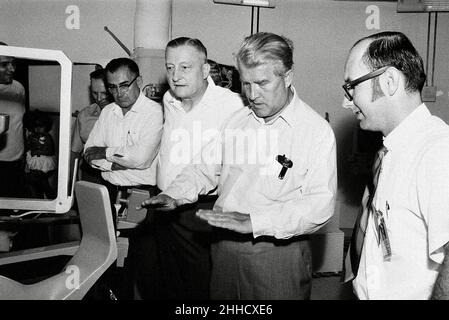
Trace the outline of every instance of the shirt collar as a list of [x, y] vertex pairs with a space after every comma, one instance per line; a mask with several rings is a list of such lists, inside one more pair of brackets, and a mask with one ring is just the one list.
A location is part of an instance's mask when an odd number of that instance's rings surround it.
[[97, 116], [99, 116], [101, 112], [102, 111], [100, 107], [97, 103], [93, 103], [92, 106], [92, 110], [91, 108], [92, 115]]
[[[130, 112], [135, 112], [137, 113], [145, 109], [144, 103], [144, 99], [147, 99], [145, 95], [144, 95], [142, 91], [141, 90], [137, 99], [129, 111]], [[114, 107], [114, 112], [119, 115], [123, 116], [123, 114], [121, 110], [121, 108], [118, 104], [114, 102], [115, 108]]]
[[280, 114], [273, 119], [266, 123], [264, 119], [260, 118], [255, 114], [251, 108], [248, 108], [248, 115], [252, 114], [252, 115], [255, 119], [261, 123], [268, 125], [275, 123], [279, 119], [280, 119], [286, 122], [291, 127], [295, 125], [296, 120], [295, 111], [296, 113], [295, 102], [298, 99], [296, 91], [294, 87], [290, 86], [291, 89], [293, 93], [293, 97], [289, 103]]
[[402, 146], [406, 146], [408, 145], [407, 141], [412, 141], [414, 140], [413, 136], [425, 122], [425, 119], [431, 116], [430, 112], [424, 103], [422, 103], [411, 113], [392, 131], [384, 138], [384, 146], [389, 150]]

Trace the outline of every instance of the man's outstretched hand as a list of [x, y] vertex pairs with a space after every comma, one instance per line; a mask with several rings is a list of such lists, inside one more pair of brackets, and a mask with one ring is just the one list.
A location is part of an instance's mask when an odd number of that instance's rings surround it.
[[216, 227], [228, 229], [240, 233], [245, 234], [252, 233], [252, 226], [250, 216], [249, 214], [244, 214], [237, 212], [225, 212], [214, 210], [209, 210], [199, 209], [196, 214], [200, 219], [207, 221], [209, 225]]

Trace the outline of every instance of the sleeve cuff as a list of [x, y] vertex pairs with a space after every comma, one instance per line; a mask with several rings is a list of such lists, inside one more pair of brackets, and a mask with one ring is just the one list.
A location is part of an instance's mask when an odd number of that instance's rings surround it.
[[260, 212], [260, 211], [256, 213], [258, 214], [250, 213], [250, 214], [253, 233], [254, 238], [265, 235], [266, 236], [273, 236], [272, 228], [271, 223], [271, 216], [269, 213], [265, 212]]
[[113, 162], [112, 158], [115, 153], [115, 148], [109, 147], [107, 147], [105, 152], [106, 160], [107, 160], [111, 162]]
[[111, 171], [112, 163], [113, 162], [108, 162], [108, 161], [104, 159], [99, 159], [101, 160], [93, 160], [92, 162], [92, 166], [94, 166], [96, 168], [101, 170], [102, 171]]

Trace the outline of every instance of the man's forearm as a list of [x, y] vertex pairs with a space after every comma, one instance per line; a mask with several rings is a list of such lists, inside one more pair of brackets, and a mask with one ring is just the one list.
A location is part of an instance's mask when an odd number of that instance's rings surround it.
[[445, 257], [439, 274], [436, 281], [433, 291], [431, 299], [434, 300], [449, 300], [449, 242], [444, 247]]

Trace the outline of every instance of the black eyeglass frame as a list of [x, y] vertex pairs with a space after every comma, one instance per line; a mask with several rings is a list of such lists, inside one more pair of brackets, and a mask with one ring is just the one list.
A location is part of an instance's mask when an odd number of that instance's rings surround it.
[[110, 85], [108, 84], [107, 88], [110, 93], [112, 94], [120, 92], [126, 92], [128, 91], [130, 87], [140, 75], [137, 75], [132, 81], [128, 83], [124, 83], [117, 85]]
[[389, 68], [392, 66], [384, 66], [369, 73], [352, 81], [346, 83], [342, 85], [343, 90], [345, 91], [345, 95], [348, 100], [351, 101], [353, 100], [353, 96], [350, 92], [350, 90], [354, 89], [357, 85], [363, 82], [381, 75], [382, 74]]

